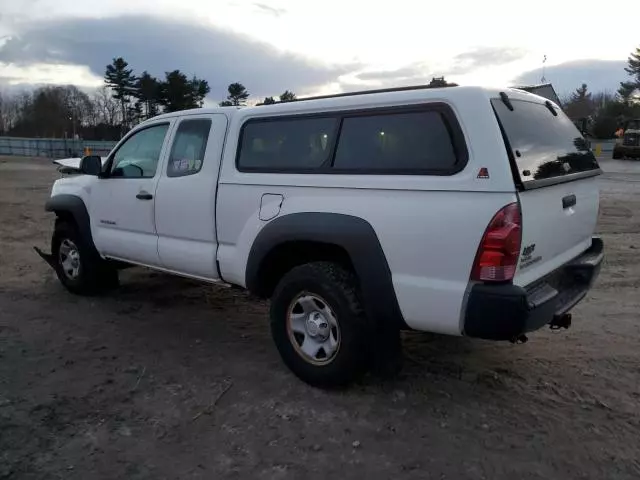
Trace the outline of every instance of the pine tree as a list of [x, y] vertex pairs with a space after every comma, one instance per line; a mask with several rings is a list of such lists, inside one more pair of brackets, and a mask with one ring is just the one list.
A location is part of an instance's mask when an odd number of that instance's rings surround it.
[[128, 111], [127, 106], [132, 95], [135, 91], [135, 85], [136, 79], [133, 74], [133, 70], [128, 68], [128, 63], [121, 57], [113, 59], [112, 64], [106, 66], [105, 77], [105, 84], [113, 90], [113, 98], [119, 101], [121, 109], [123, 127], [128, 124]]
[[624, 70], [635, 80], [636, 88], [640, 88], [640, 46], [634, 50], [636, 51], [630, 54], [627, 61], [628, 65]]
[[583, 83], [571, 96], [571, 101], [574, 102], [581, 102], [590, 101], [591, 97], [591, 93], [588, 92], [588, 88], [586, 84]]
[[619, 96], [621, 101], [626, 104], [629, 104], [632, 98], [634, 92], [637, 88], [635, 82], [620, 82], [620, 87], [617, 91], [618, 96]]
[[135, 86], [136, 91], [135, 95], [138, 100], [138, 104], [144, 107], [144, 114], [145, 118], [150, 118], [158, 114], [158, 107], [160, 103], [160, 82], [146, 71], [145, 70], [137, 80]]
[[206, 80], [200, 79], [194, 76], [191, 80], [190, 84], [192, 93], [192, 99], [194, 106], [198, 107], [202, 107], [207, 94], [210, 92], [210, 86]]
[[179, 70], [165, 73], [165, 80], [160, 86], [160, 99], [167, 112], [172, 112], [200, 107], [204, 104], [204, 99], [209, 92], [210, 88], [207, 81], [199, 79], [195, 76], [189, 80], [186, 75]]
[[280, 95], [280, 102], [288, 102], [293, 101], [297, 99], [296, 95], [292, 92], [291, 92], [287, 90], [286, 89], [284, 93]]
[[587, 118], [593, 113], [595, 109], [591, 98], [592, 94], [588, 91], [588, 87], [586, 84], [582, 84], [575, 92], [571, 94], [569, 101], [565, 102], [564, 109], [568, 116], [575, 121], [580, 121], [586, 127]]
[[236, 82], [229, 85], [228, 88], [228, 93], [227, 100], [220, 103], [220, 106], [242, 106], [246, 104], [246, 101], [249, 96], [249, 93], [245, 87], [240, 83]]

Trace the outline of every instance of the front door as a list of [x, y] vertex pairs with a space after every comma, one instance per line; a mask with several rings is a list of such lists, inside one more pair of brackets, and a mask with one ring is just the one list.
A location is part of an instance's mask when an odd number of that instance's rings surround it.
[[167, 138], [171, 123], [167, 121], [146, 126], [130, 134], [111, 155], [106, 165], [108, 170], [91, 188], [90, 214], [93, 238], [98, 250], [105, 256], [150, 266], [161, 266], [157, 249], [158, 240], [155, 223], [155, 194], [166, 149]]

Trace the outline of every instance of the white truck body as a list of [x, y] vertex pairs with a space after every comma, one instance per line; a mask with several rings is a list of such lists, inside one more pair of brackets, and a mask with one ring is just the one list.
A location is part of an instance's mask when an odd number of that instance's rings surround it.
[[[331, 244], [324, 236], [342, 234], [342, 224], [313, 225], [294, 234], [275, 233], [274, 222], [302, 218], [354, 218], [371, 226], [387, 264], [378, 271], [387, 272], [404, 328], [454, 335], [464, 335], [472, 288], [479, 284], [507, 284], [524, 292], [594, 247], [595, 275], [602, 256], [592, 238], [598, 214], [599, 196], [595, 175], [600, 171], [587, 147], [582, 149], [579, 133], [553, 102], [519, 90], [454, 87], [438, 89], [408, 89], [243, 108], [200, 109], [161, 115], [138, 125], [112, 150], [99, 176], [79, 175], [56, 181], [51, 197], [73, 196], [82, 200], [88, 214], [92, 241], [101, 259], [139, 265], [209, 282], [233, 284], [255, 290], [250, 270], [261, 234], [269, 226], [271, 238], [281, 234], [296, 252], [305, 244]], [[348, 143], [349, 135], [370, 142], [371, 122], [380, 122], [379, 141], [370, 148], [370, 156], [384, 162], [394, 151], [421, 152], [420, 136], [409, 137], [410, 123], [396, 129], [394, 122], [411, 122], [414, 117], [428, 127], [423, 133], [434, 150], [423, 154], [435, 167], [394, 169], [394, 164], [367, 165], [366, 148], [359, 150]], [[492, 219], [509, 204], [514, 222], [505, 230], [496, 224], [496, 235], [508, 231], [515, 249], [512, 267], [500, 265], [510, 254], [486, 252], [485, 260], [498, 262], [474, 276]], [[289, 144], [313, 158], [327, 156], [323, 164], [314, 166], [280, 165]], [[305, 137], [307, 123], [317, 129], [297, 148], [292, 139]], [[357, 270], [367, 262], [352, 258], [348, 262]], [[541, 295], [549, 297], [557, 287], [548, 285]], [[535, 118], [525, 125], [531, 115], [517, 116], [531, 108]], [[539, 128], [543, 135], [520, 139]], [[453, 155], [456, 159], [449, 165], [439, 159]], [[356, 167], [339, 168], [343, 158]], [[364, 303], [376, 293], [362, 293]], [[186, 153], [194, 142], [198, 153]], [[350, 234], [344, 226], [345, 246]], [[270, 295], [274, 286], [263, 288]], [[280, 152], [276, 159], [269, 149]], [[393, 144], [401, 138], [405, 146]]]

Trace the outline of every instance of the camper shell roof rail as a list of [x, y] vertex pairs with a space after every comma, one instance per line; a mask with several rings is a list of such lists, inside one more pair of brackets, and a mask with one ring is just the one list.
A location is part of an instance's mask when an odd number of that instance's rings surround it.
[[434, 86], [428, 84], [426, 85], [415, 85], [411, 86], [397, 87], [378, 89], [350, 92], [299, 98], [284, 102], [280, 101], [276, 101], [275, 104], [325, 99], [345, 97], [364, 95], [393, 92], [398, 92], [416, 90], [456, 87], [457, 84], [438, 85]]

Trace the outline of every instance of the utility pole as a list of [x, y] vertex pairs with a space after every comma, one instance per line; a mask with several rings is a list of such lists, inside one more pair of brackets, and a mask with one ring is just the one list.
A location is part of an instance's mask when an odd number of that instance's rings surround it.
[[542, 72], [541, 83], [546, 83], [546, 79], [545, 75], [546, 71], [546, 67], [547, 55], [545, 54], [543, 58], [542, 65]]

